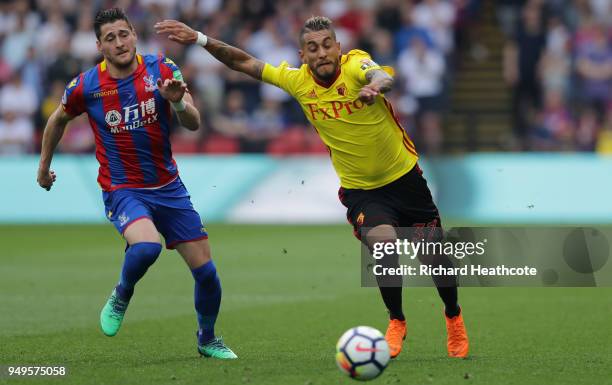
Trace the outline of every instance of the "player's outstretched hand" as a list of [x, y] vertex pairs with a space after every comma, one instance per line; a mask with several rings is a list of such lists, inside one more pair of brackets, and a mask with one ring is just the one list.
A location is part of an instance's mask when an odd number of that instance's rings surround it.
[[378, 90], [374, 87], [368, 84], [363, 87], [360, 91], [358, 96], [361, 101], [369, 105], [373, 104], [375, 101], [376, 96], [379, 94], [379, 90]]
[[39, 169], [37, 179], [37, 181], [40, 186], [48, 191], [50, 190], [53, 184], [56, 180], [56, 175], [54, 171], [52, 170], [45, 170]]
[[168, 34], [168, 39], [175, 42], [186, 45], [192, 44], [196, 42], [198, 37], [197, 32], [185, 24], [181, 22], [174, 20], [164, 20], [153, 25], [155, 30], [157, 34]]
[[183, 97], [187, 89], [187, 85], [182, 81], [175, 79], [165, 79], [162, 83], [162, 79], [157, 79], [157, 85], [161, 95], [167, 100], [171, 102], [179, 102]]

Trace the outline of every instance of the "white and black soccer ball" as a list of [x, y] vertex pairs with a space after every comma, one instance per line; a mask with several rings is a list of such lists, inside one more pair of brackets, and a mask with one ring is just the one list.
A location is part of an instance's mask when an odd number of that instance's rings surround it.
[[354, 379], [364, 381], [373, 379], [379, 376], [387, 366], [390, 359], [389, 347], [381, 332], [371, 327], [365, 326], [359, 326], [350, 329], [341, 336], [336, 346], [336, 361], [340, 370]]

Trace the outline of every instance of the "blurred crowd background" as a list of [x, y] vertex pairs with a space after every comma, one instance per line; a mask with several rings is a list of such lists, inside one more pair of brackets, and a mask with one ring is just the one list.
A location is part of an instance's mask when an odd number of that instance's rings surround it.
[[[139, 53], [164, 54], [174, 60], [181, 68], [203, 118], [203, 129], [192, 133], [175, 124], [172, 136], [174, 153], [248, 153], [291, 154], [328, 152], [306, 121], [299, 106], [282, 91], [225, 68], [199, 46], [183, 47], [153, 33], [154, 22], [174, 17], [211, 36], [245, 49], [256, 57], [275, 65], [285, 60], [297, 67], [299, 63], [297, 37], [304, 20], [313, 15], [324, 15], [332, 19], [344, 52], [356, 47], [368, 51], [376, 62], [396, 68], [396, 86], [389, 96], [404, 127], [414, 139], [420, 153], [431, 154], [483, 151], [593, 151], [612, 154], [612, 0], [340, 0], [318, 1], [294, 0], [143, 0], [137, 1], [45, 0], [0, 1], [0, 155], [38, 152], [44, 123], [58, 105], [67, 82], [101, 60], [96, 48], [93, 19], [98, 9], [118, 6], [125, 9], [137, 31]], [[88, 153], [94, 150], [94, 140], [85, 115], [72, 121], [58, 150], [65, 153]]]

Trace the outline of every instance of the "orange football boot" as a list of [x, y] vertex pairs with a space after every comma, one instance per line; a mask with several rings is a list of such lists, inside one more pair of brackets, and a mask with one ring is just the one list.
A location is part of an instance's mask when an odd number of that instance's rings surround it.
[[461, 310], [461, 313], [455, 317], [449, 318], [445, 314], [447, 333], [447, 348], [449, 357], [465, 358], [468, 354], [469, 346], [468, 338]]
[[397, 319], [391, 319], [385, 335], [385, 339], [389, 345], [390, 351], [390, 357], [393, 358], [397, 357], [400, 353], [402, 349], [403, 341], [406, 337], [406, 321], [401, 321]]

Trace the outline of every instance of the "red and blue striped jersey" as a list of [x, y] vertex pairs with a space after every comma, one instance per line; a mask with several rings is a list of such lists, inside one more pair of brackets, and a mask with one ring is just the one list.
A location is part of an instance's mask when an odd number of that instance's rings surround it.
[[86, 112], [95, 137], [96, 147], [96, 157], [100, 165], [99, 169], [98, 182], [104, 191], [112, 191], [122, 188], [151, 188], [165, 185], [177, 177], [178, 169], [172, 155], [169, 137], [172, 114], [170, 103], [162, 97], [156, 85], [157, 79], [183, 78], [179, 69], [173, 61], [162, 56], [148, 55], [137, 55], [138, 66], [135, 72], [127, 78], [117, 79], [111, 77], [104, 61], [73, 79], [66, 88], [62, 100], [62, 106], [69, 115], [76, 116]]

